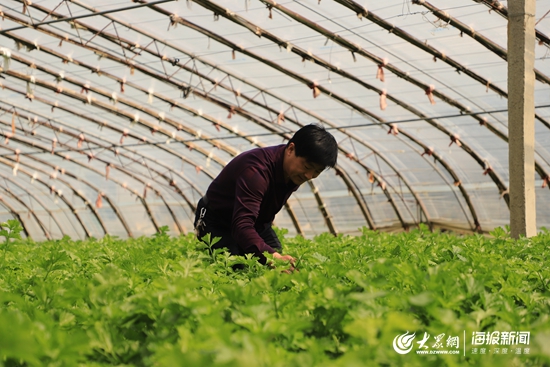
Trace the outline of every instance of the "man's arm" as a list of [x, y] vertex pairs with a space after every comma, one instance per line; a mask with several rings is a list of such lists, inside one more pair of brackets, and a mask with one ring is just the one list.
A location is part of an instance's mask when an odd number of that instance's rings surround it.
[[233, 210], [232, 233], [234, 239], [245, 253], [251, 253], [260, 258], [260, 263], [265, 264], [266, 260], [264, 252], [273, 253], [277, 252], [263, 240], [255, 229], [255, 223], [260, 211], [260, 207], [268, 188], [267, 178], [263, 174], [252, 168], [245, 169], [236, 181], [235, 196], [235, 202]]
[[294, 266], [294, 258], [289, 255], [282, 255], [264, 241], [255, 228], [255, 224], [259, 214], [262, 201], [270, 199], [265, 197], [268, 186], [268, 182], [265, 176], [253, 168], [250, 168], [243, 171], [241, 175], [236, 181], [235, 198], [232, 227], [232, 236], [245, 253], [252, 253], [259, 258], [260, 262], [265, 265], [267, 261], [263, 253], [266, 252], [273, 254], [274, 258], [290, 262]]

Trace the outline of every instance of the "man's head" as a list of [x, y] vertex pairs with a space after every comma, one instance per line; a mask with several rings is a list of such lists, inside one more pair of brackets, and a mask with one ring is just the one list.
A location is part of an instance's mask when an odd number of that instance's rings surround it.
[[286, 178], [299, 185], [317, 176], [328, 167], [333, 167], [336, 165], [338, 149], [336, 141], [333, 136], [320, 125], [315, 124], [311, 124], [303, 127], [297, 131], [287, 144], [283, 166]]

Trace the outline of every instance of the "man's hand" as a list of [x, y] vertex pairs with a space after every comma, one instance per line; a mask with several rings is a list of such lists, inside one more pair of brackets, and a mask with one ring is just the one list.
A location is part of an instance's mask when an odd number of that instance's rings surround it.
[[277, 252], [276, 252], [274, 253], [273, 254], [273, 258], [286, 261], [289, 261], [291, 265], [289, 269], [286, 269], [281, 272], [283, 272], [289, 274], [290, 274], [295, 271], [297, 271], [299, 270], [295, 268], [295, 260], [292, 256], [288, 255], [282, 255]]
[[295, 260], [292, 256], [288, 255], [282, 255], [277, 252], [275, 252], [272, 254], [275, 259], [277, 259], [287, 261], [289, 261], [292, 266], [293, 268], [295, 264]]

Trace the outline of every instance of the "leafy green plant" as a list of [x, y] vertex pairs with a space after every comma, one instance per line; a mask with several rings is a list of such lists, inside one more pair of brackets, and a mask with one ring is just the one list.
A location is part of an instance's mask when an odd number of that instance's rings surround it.
[[[212, 247], [217, 239], [208, 237], [202, 243], [192, 235], [173, 237], [164, 228], [152, 236], [124, 240], [114, 236], [78, 241], [65, 238], [37, 243], [20, 239], [18, 223], [2, 223], [2, 270], [0, 274], [0, 366], [347, 366], [546, 366], [550, 364], [550, 290], [550, 271], [548, 267], [550, 233], [543, 231], [536, 237], [513, 240], [506, 229], [496, 229], [489, 238], [480, 235], [464, 236], [433, 232], [424, 227], [402, 233], [390, 234], [363, 229], [361, 236], [336, 236], [323, 234], [313, 239], [283, 237], [285, 230], [277, 230], [286, 252], [296, 259], [299, 271], [291, 273], [280, 272], [289, 264], [282, 262], [274, 269], [262, 265], [253, 257], [235, 257]], [[416, 332], [416, 343], [424, 335], [455, 335], [468, 342], [458, 355], [398, 354], [392, 346], [396, 336]], [[474, 332], [530, 331], [529, 353], [500, 355], [474, 353], [471, 341]], [[240, 271], [232, 270], [235, 264], [244, 265]]]
[[6, 255], [8, 248], [13, 240], [21, 240], [21, 233], [23, 229], [21, 225], [18, 220], [11, 219], [6, 222], [0, 223], [0, 236], [4, 237], [4, 241], [1, 246], [2, 252], [3, 252], [2, 257], [2, 267], [3, 269], [6, 258]]

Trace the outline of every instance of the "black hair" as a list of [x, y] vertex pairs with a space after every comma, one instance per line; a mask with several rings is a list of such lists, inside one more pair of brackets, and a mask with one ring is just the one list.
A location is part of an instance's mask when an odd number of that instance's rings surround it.
[[304, 157], [307, 161], [321, 165], [324, 167], [334, 167], [337, 161], [338, 149], [337, 143], [334, 137], [322, 126], [318, 124], [309, 124], [299, 129], [288, 142], [287, 144], [294, 143], [296, 156], [300, 157]]

